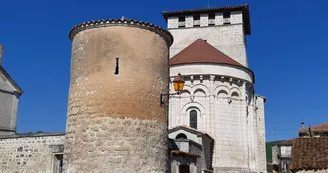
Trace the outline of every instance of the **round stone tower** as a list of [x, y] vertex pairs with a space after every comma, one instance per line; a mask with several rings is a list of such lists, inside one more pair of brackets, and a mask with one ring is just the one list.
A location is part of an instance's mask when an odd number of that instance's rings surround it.
[[142, 173], [148, 172], [155, 173], [164, 173], [167, 169], [167, 117], [165, 109], [160, 106], [160, 93], [168, 93], [169, 73], [169, 48], [173, 41], [171, 34], [167, 31], [150, 23], [124, 19], [100, 20], [79, 24], [72, 29], [69, 36], [72, 41], [72, 52], [70, 84], [64, 160], [64, 172], [69, 173]]

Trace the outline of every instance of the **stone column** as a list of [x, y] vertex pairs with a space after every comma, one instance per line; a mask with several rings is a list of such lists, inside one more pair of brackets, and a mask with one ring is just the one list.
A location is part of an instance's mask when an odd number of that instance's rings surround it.
[[71, 30], [70, 35], [72, 42], [71, 74], [69, 95], [68, 110], [64, 158], [64, 173], [142, 173], [148, 172], [155, 173], [165, 173], [167, 169], [167, 115], [164, 107], [160, 107], [160, 93], [168, 93], [169, 73], [168, 61], [169, 57], [169, 47], [172, 43], [172, 37], [170, 33], [163, 29], [148, 23], [123, 19], [121, 20], [99, 20], [85, 23], [78, 25]]

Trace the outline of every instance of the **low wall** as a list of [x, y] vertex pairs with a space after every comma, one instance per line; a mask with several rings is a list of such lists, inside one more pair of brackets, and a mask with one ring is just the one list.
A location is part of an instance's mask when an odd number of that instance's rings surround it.
[[41, 133], [39, 134], [22, 134], [6, 136], [0, 136], [0, 172], [3, 173], [52, 173], [54, 162], [54, 153], [62, 153], [63, 151], [64, 138], [65, 133]]
[[328, 169], [325, 169], [321, 170], [305, 170], [297, 171], [297, 173], [328, 173]]

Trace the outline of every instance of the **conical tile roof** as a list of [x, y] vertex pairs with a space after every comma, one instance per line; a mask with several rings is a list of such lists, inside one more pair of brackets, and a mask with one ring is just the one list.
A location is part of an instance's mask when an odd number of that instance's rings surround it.
[[242, 65], [228, 56], [223, 53], [205, 41], [201, 39], [198, 39], [180, 52], [170, 59], [170, 65], [186, 64], [197, 63], [209, 63], [222, 64], [226, 64], [243, 67], [245, 68], [246, 67]]

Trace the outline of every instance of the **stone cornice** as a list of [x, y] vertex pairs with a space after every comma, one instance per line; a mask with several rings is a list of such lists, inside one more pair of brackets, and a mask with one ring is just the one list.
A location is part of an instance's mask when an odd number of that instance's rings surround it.
[[[244, 86], [242, 85], [247, 85], [249, 87], [253, 87], [254, 85], [254, 84], [246, 80], [238, 78], [238, 77], [223, 75], [207, 74], [209, 75], [191, 75], [185, 74], [187, 75], [182, 75], [186, 81], [190, 80], [193, 84], [195, 80], [196, 77], [198, 81], [202, 77], [204, 81], [204, 78], [206, 78], [206, 80], [213, 81], [227, 82], [230, 83], [234, 82], [240, 86], [238, 87]], [[172, 83], [176, 76], [177, 75], [171, 75], [170, 78], [170, 82]], [[201, 81], [200, 83], [202, 83]]]
[[75, 26], [70, 30], [69, 35], [70, 40], [74, 40], [75, 35], [82, 31], [90, 29], [103, 27], [118, 26], [124, 26], [135, 27], [148, 30], [156, 33], [163, 37], [169, 46], [171, 46], [173, 42], [173, 36], [167, 30], [160, 27], [156, 25], [146, 22], [122, 18], [123, 19], [108, 19], [96, 20], [82, 23]]

